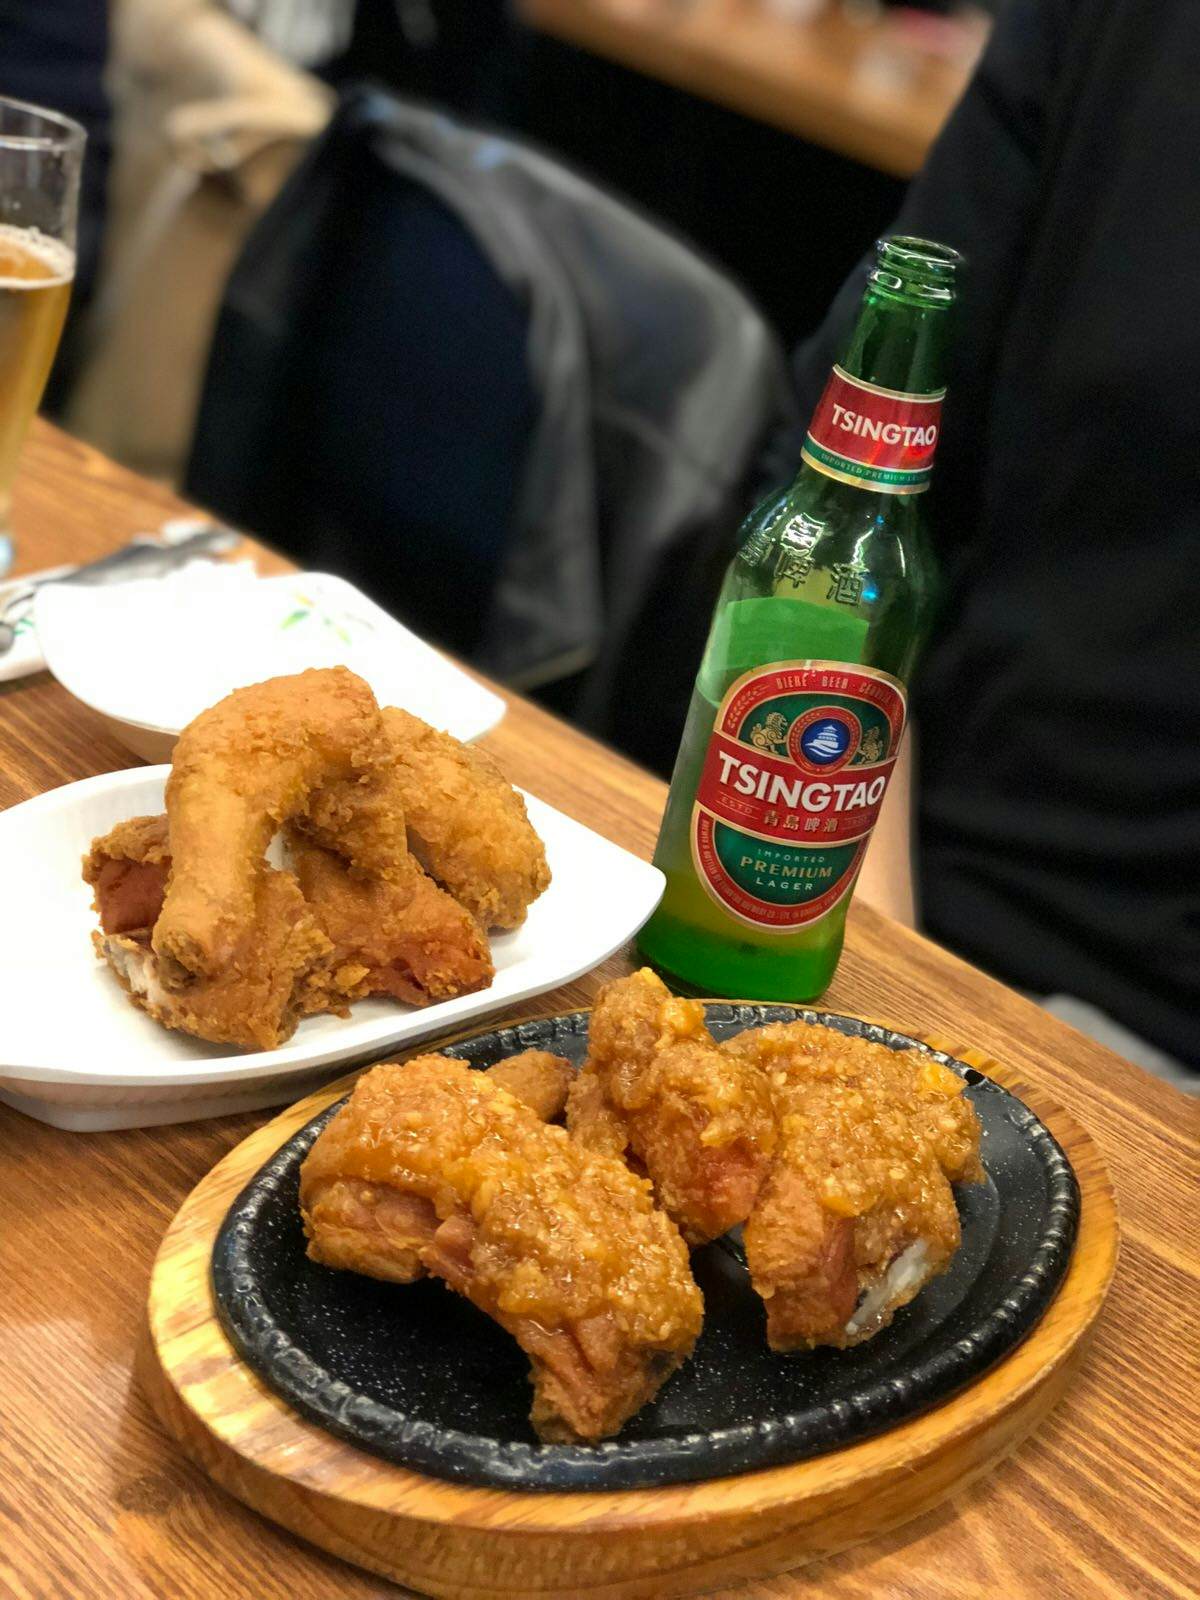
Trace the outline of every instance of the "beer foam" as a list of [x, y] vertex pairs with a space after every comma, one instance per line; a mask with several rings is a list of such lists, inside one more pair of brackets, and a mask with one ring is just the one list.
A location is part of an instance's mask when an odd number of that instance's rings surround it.
[[[35, 228], [24, 228], [0, 223], [0, 289], [38, 289], [71, 282], [75, 274], [76, 254], [70, 247]], [[45, 270], [44, 275], [35, 277], [17, 275], [4, 269], [12, 255], [31, 257]]]

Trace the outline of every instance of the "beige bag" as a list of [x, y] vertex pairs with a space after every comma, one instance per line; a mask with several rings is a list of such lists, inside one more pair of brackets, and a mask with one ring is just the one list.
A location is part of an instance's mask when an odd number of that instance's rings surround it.
[[249, 228], [273, 198], [309, 140], [322, 130], [332, 108], [332, 95], [317, 80], [277, 59], [241, 24], [205, 0], [119, 0], [114, 9], [111, 78], [115, 133], [108, 225], [97, 294], [84, 335], [84, 359], [67, 410], [68, 427], [141, 472], [177, 482], [185, 464], [213, 326], [226, 278]]

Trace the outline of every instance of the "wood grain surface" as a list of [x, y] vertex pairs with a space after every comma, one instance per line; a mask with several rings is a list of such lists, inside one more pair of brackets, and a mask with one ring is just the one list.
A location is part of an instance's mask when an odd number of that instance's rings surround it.
[[896, 43], [885, 21], [857, 26], [835, 9], [806, 24], [781, 15], [757, 0], [517, 0], [517, 12], [527, 24], [627, 67], [780, 128], [887, 173], [907, 178], [917, 171], [968, 80], [974, 63], [924, 58]]
[[[717, 1592], [725, 1600], [1167, 1600], [1196, 1600], [1198, 1384], [1197, 1106], [932, 944], [860, 907], [852, 909], [845, 953], [826, 1004], [938, 1040], [948, 1048], [973, 1043], [1072, 1113], [1097, 1141], [1112, 1178], [1122, 1219], [1123, 1253], [1088, 1356], [1065, 1397], [1043, 1426], [993, 1473], [901, 1530], [787, 1576]], [[262, 1113], [179, 1127], [90, 1135], [62, 1133], [0, 1107], [0, 1595], [16, 1600], [383, 1600], [397, 1589], [290, 1536], [215, 1487], [162, 1429], [132, 1374], [153, 1258], [172, 1215], [211, 1166], [265, 1119]], [[27, 569], [96, 556], [181, 509], [171, 497], [39, 424], [28, 445], [14, 509], [21, 562]], [[517, 699], [487, 744], [514, 779], [609, 837], [645, 855], [652, 846], [665, 790], [657, 780]], [[133, 764], [93, 717], [44, 675], [0, 687], [0, 807], [60, 783]], [[587, 1004], [601, 977], [627, 965], [616, 957], [603, 970], [527, 1007], [528, 1012]]]
[[1045, 1317], [1014, 1353], [952, 1400], [879, 1436], [808, 1462], [695, 1484], [605, 1493], [525, 1494], [446, 1483], [382, 1462], [303, 1421], [240, 1360], [220, 1326], [212, 1287], [211, 1258], [219, 1227], [236, 1196], [287, 1139], [352, 1087], [354, 1073], [308, 1097], [250, 1136], [201, 1181], [173, 1220], [155, 1261], [149, 1297], [149, 1336], [139, 1371], [159, 1413], [193, 1458], [238, 1498], [331, 1551], [443, 1600], [664, 1600], [709, 1591], [721, 1584], [788, 1571], [899, 1526], [991, 1470], [1044, 1418], [1066, 1390], [1110, 1283], [1119, 1245], [1115, 1203], [1097, 1147], [1076, 1121], [979, 1051], [963, 1058], [1034, 1105], [1069, 1157], [1081, 1187], [1080, 1227], [1069, 1272]]

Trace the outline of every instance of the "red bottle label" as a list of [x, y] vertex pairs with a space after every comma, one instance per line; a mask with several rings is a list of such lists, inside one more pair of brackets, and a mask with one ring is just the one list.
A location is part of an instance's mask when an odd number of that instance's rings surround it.
[[741, 676], [728, 690], [718, 711], [691, 815], [693, 865], [708, 894], [731, 915], [763, 932], [788, 933], [819, 920], [850, 894], [896, 761], [906, 713], [905, 691], [898, 681], [873, 669], [833, 661], [805, 660], [770, 664]]
[[835, 365], [811, 423], [801, 456], [809, 465], [826, 474], [881, 493], [918, 493], [928, 487], [940, 427], [944, 389], [932, 394], [910, 394], [884, 389], [853, 377]]

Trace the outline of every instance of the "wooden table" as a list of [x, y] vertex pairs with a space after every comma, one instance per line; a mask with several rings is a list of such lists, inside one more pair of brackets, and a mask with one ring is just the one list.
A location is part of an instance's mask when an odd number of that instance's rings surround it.
[[975, 59], [949, 60], [922, 54], [899, 39], [893, 22], [856, 26], [836, 9], [807, 24], [785, 18], [758, 0], [518, 0], [517, 12], [528, 25], [632, 69], [790, 132], [889, 174], [907, 178], [917, 171], [969, 78]]
[[[919, 937], [858, 906], [852, 913], [846, 950], [828, 1006], [983, 1047], [1076, 1113], [1103, 1147], [1123, 1210], [1124, 1254], [1085, 1367], [1051, 1420], [991, 1477], [893, 1536], [787, 1577], [737, 1590], [743, 1600], [1106, 1600], [1197, 1596], [1197, 1350], [1196, 1105]], [[197, 1180], [268, 1112], [181, 1127], [91, 1135], [64, 1134], [0, 1107], [0, 1589], [6, 1600], [380, 1600], [399, 1591], [305, 1546], [226, 1497], [184, 1459], [157, 1423], [131, 1377], [152, 1256], [169, 1219]], [[180, 509], [173, 498], [40, 424], [29, 443], [14, 512], [23, 566], [91, 558]], [[650, 852], [664, 793], [662, 783], [518, 699], [488, 743], [511, 777], [632, 850]], [[131, 764], [129, 756], [67, 692], [45, 675], [0, 687], [0, 807], [64, 782]], [[625, 956], [526, 1009], [586, 1004], [602, 976], [628, 968]]]

